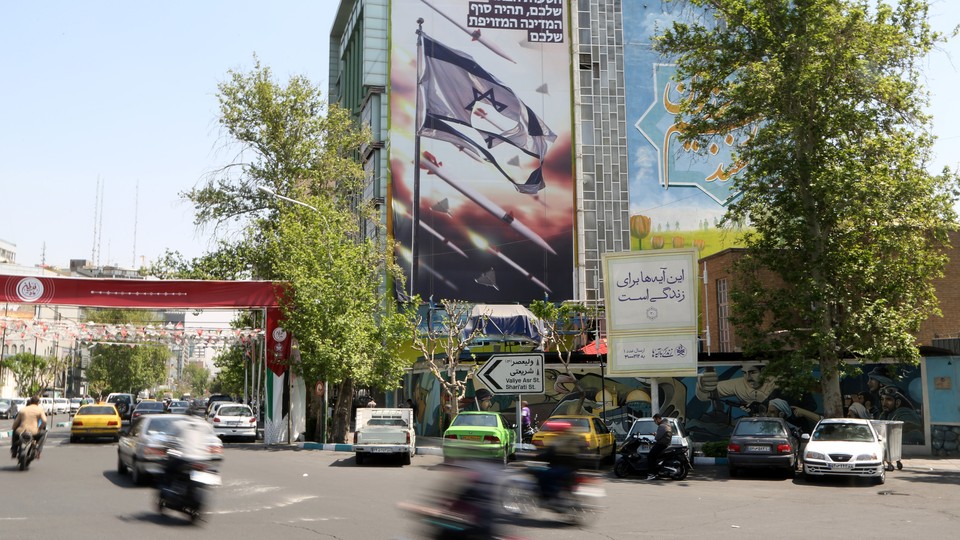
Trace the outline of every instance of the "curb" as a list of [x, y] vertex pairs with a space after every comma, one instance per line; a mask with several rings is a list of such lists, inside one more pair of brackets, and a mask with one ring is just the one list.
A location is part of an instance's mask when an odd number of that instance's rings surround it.
[[2, 439], [10, 437], [12, 435], [12, 431], [0, 431], [0, 439]]
[[[298, 442], [297, 445], [300, 449], [305, 450], [335, 451], [340, 452], [353, 452], [353, 444], [329, 443], [308, 442]], [[414, 452], [419, 455], [442, 455], [442, 448], [436, 447], [417, 447]]]
[[694, 456], [693, 465], [714, 466], [720, 465], [724, 465], [728, 464], [727, 458], [720, 458], [706, 457]]

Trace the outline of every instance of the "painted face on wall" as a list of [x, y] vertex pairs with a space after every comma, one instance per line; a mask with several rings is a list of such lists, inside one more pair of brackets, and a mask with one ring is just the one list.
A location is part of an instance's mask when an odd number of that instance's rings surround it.
[[743, 377], [746, 384], [755, 390], [759, 389], [763, 384], [763, 380], [761, 368], [758, 366], [745, 366], [742, 368], [744, 376]]

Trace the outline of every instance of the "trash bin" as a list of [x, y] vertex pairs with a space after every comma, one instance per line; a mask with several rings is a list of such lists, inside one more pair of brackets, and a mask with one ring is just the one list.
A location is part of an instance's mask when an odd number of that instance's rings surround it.
[[871, 420], [871, 423], [883, 440], [884, 450], [884, 460], [887, 470], [893, 470], [895, 462], [897, 470], [902, 469], [902, 443], [903, 421], [879, 420]]

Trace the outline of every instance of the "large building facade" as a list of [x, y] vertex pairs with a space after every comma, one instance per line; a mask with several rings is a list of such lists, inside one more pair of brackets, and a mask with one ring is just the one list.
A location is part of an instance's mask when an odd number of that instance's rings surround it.
[[[710, 275], [700, 298], [702, 345], [696, 376], [612, 378], [599, 363], [570, 370], [548, 365], [548, 391], [528, 398], [542, 418], [580, 404], [600, 414], [621, 434], [632, 416], [659, 410], [684, 417], [697, 441], [721, 440], [754, 400], [766, 407], [783, 400], [772, 382], [756, 378], [761, 367], [742, 363], [735, 329], [729, 325], [729, 267], [737, 245], [738, 231], [718, 226], [728, 203], [736, 197], [732, 184], [740, 168], [729, 166], [739, 140], [725, 135], [703, 148], [680, 144], [675, 112], [685, 86], [670, 80], [675, 66], [653, 50], [654, 35], [672, 22], [696, 15], [688, 3], [654, 0], [341, 0], [330, 36], [329, 101], [345, 107], [373, 131], [374, 140], [360, 156], [368, 173], [367, 197], [379, 203], [388, 234], [397, 241], [396, 258], [411, 279], [405, 294], [497, 304], [572, 300], [603, 307], [605, 254], [695, 248], [702, 272]], [[878, 368], [901, 395], [896, 408], [912, 410], [908, 442], [934, 452], [960, 452], [948, 431], [960, 432], [953, 383], [960, 375], [948, 356], [926, 358], [919, 368], [900, 372], [890, 366], [866, 366], [863, 375], [843, 381], [843, 392], [868, 391]], [[435, 434], [443, 423], [439, 394], [430, 375], [413, 375], [403, 391], [418, 403], [420, 432]], [[920, 343], [960, 352], [942, 339], [957, 338], [951, 287], [938, 282], [946, 316], [924, 326]], [[788, 404], [811, 412], [808, 421], [823, 409], [819, 396], [809, 395]], [[483, 406], [512, 411], [516, 396], [496, 396]]]

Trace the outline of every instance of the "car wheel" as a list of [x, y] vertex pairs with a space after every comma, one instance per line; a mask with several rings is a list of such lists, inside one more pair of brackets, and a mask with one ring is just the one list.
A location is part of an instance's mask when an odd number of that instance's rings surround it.
[[737, 467], [731, 466], [729, 468], [729, 476], [732, 478], [736, 477], [739, 475], [739, 471]]
[[359, 452], [358, 451], [355, 455], [355, 461], [357, 465], [362, 465], [364, 462], [364, 454]]
[[73, 435], [71, 435], [69, 441], [70, 439], [70, 443], [76, 443], [80, 440], [79, 439], [77, 436]]
[[121, 475], [125, 475], [128, 471], [128, 469], [123, 462], [121, 458], [118, 453], [117, 466], [117, 472]]
[[410, 453], [406, 452], [404, 452], [401, 457], [401, 461], [402, 465], [410, 465], [412, 460], [412, 457]]
[[881, 474], [877, 477], [875, 477], [874, 482], [877, 485], [882, 485], [885, 483], [885, 479], [886, 473], [885, 469], [881, 469]]

